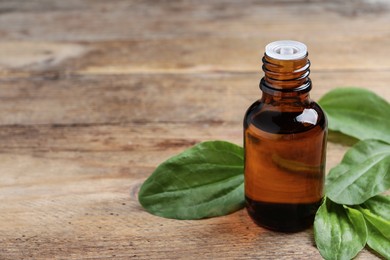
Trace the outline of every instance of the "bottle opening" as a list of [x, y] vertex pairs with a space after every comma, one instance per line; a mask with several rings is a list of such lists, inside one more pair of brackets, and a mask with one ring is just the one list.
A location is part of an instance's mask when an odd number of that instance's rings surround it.
[[297, 41], [284, 40], [280, 41], [277, 41], [269, 43], [266, 47], [265, 50], [266, 55], [272, 58], [280, 60], [295, 60], [304, 58], [307, 54], [307, 49], [306, 45]]

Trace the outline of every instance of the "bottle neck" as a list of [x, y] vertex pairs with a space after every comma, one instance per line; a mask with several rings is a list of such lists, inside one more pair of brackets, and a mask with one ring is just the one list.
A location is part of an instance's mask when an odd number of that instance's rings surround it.
[[309, 77], [310, 71], [310, 62], [307, 53], [304, 58], [296, 60], [278, 60], [270, 57], [265, 54], [262, 60], [263, 64], [262, 68], [265, 74], [260, 83], [260, 88], [263, 93], [263, 101], [271, 101], [276, 99], [279, 102], [290, 103], [288, 102], [299, 103], [305, 103], [310, 101], [309, 91], [311, 90], [311, 81]]

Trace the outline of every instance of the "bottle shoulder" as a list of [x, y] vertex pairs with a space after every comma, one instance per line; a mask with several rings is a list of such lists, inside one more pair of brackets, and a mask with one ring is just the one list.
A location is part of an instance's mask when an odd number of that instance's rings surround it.
[[319, 105], [315, 102], [310, 100], [310, 101], [304, 104], [292, 106], [277, 106], [270, 104], [263, 103], [260, 99], [249, 107], [245, 115], [244, 122], [244, 128], [246, 128], [250, 125], [270, 133], [281, 134], [298, 133], [308, 131], [313, 128], [320, 128], [325, 131], [327, 126], [327, 122], [325, 114]]

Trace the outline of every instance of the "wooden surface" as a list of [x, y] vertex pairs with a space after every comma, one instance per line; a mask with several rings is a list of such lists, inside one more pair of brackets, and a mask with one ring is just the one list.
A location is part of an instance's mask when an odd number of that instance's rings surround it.
[[[390, 100], [390, 3], [384, 0], [284, 1], [202, 1], [44, 0], [0, 1], [0, 246], [0, 259], [241, 259], [322, 259], [314, 244], [312, 229], [295, 234], [274, 233], [255, 226], [244, 210], [224, 217], [194, 221], [183, 221], [164, 219], [146, 213], [137, 202], [137, 193], [141, 184], [162, 161], [200, 141], [216, 139], [228, 140], [238, 144], [242, 144], [242, 119], [247, 107], [260, 96], [258, 87], [263, 49], [268, 42], [280, 39], [293, 39], [305, 42], [309, 47], [314, 87], [311, 94], [315, 100], [328, 91], [339, 86], [358, 86], [369, 89]], [[327, 169], [339, 163], [350, 142], [337, 143], [338, 136], [331, 136], [328, 146]], [[372, 252], [364, 250], [356, 259], [378, 259]]]

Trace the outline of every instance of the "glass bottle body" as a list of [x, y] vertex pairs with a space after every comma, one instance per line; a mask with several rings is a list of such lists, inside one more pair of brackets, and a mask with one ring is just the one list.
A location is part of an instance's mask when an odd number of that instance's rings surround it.
[[259, 225], [272, 230], [287, 232], [294, 232], [302, 230], [312, 225], [316, 211], [321, 203], [323, 196], [323, 190], [325, 166], [327, 127], [327, 122], [324, 112], [315, 102], [310, 99], [308, 91], [311, 87], [311, 83], [307, 76], [304, 86], [300, 83], [295, 87], [283, 89], [283, 81], [279, 82], [282, 88], [272, 88], [266, 77], [261, 81], [260, 86], [263, 92], [262, 98], [254, 103], [248, 110], [244, 118], [245, 178], [245, 193], [247, 210], [252, 219]]

